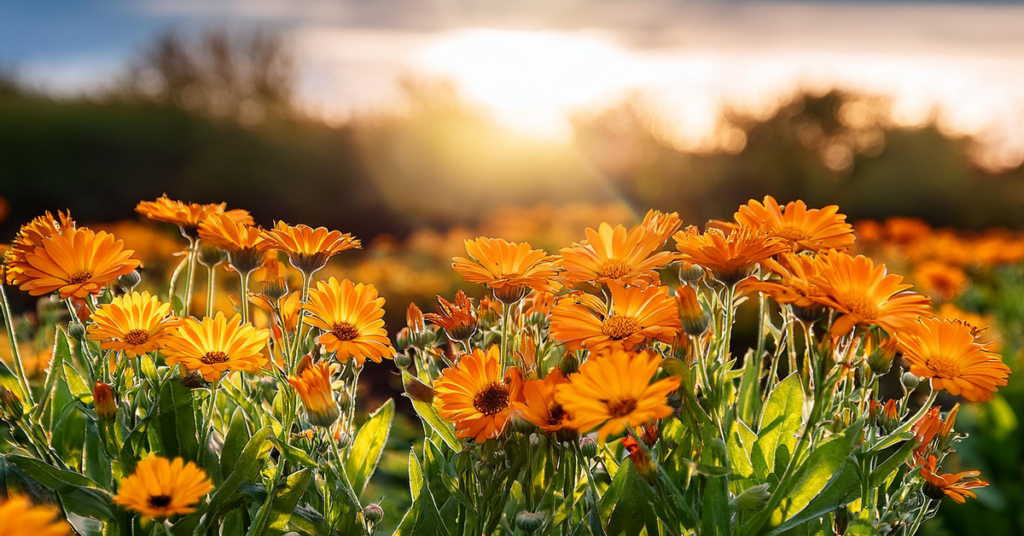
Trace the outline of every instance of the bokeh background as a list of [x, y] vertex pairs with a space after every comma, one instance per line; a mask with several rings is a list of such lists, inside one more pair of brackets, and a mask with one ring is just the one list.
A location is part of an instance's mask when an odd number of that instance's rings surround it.
[[[111, 230], [141, 254], [154, 281], [172, 268], [183, 242], [173, 229], [141, 221], [132, 210], [138, 201], [167, 193], [173, 198], [249, 209], [262, 226], [277, 220], [326, 226], [355, 234], [367, 247], [331, 262], [330, 273], [376, 284], [387, 299], [392, 332], [402, 325], [405, 305], [415, 300], [427, 311], [434, 296], [463, 288], [447, 266], [468, 236], [487, 235], [528, 241], [551, 252], [582, 238], [585, 226], [634, 222], [649, 208], [679, 212], [687, 224], [727, 217], [749, 198], [805, 199], [811, 207], [837, 203], [852, 221], [916, 217], [860, 226], [872, 254], [909, 276], [951, 314], [971, 314], [988, 325], [1016, 373], [995, 402], [961, 412], [963, 425], [973, 436], [959, 452], [965, 467], [979, 468], [993, 485], [966, 506], [949, 505], [926, 527], [929, 534], [1019, 534], [1024, 532], [1024, 455], [1018, 419], [1024, 415], [1024, 374], [1019, 366], [1024, 326], [1024, 251], [1018, 231], [1024, 223], [1024, 6], [1014, 2], [946, 2], [932, 3], [609, 0], [520, 1], [392, 0], [54, 0], [0, 5], [0, 240], [9, 241], [22, 223], [46, 210], [70, 209], [79, 222]], [[409, 422], [398, 425], [378, 488], [401, 508], [405, 453], [417, 430]], [[364, 398], [369, 409], [394, 393], [393, 367], [373, 364]], [[45, 339], [35, 343], [39, 374], [46, 368]], [[32, 316], [38, 305], [20, 295], [16, 307]], [[221, 289], [234, 288], [226, 272]]]

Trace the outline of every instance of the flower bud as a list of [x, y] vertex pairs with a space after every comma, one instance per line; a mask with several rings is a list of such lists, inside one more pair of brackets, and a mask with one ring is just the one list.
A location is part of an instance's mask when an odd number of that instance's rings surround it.
[[512, 429], [521, 434], [530, 434], [536, 429], [535, 425], [524, 418], [517, 411], [511, 418]]
[[370, 524], [378, 524], [383, 518], [384, 512], [381, 506], [376, 503], [372, 503], [363, 508], [363, 513], [364, 517]]
[[192, 370], [181, 376], [179, 382], [180, 380], [181, 385], [191, 390], [203, 388], [207, 385], [203, 376], [196, 370]]
[[210, 245], [206, 245], [204, 241], [199, 250], [198, 261], [205, 266], [212, 268], [224, 263], [227, 261], [227, 252], [224, 250], [218, 247]]
[[682, 261], [679, 266], [678, 274], [679, 276], [679, 280], [684, 283], [690, 283], [698, 281], [704, 274], [704, 269], [700, 266], [686, 261]]
[[920, 383], [920, 378], [912, 373], [908, 371], [901, 376], [901, 382], [908, 392], [912, 392], [917, 388]]
[[525, 512], [521, 512], [515, 516], [515, 524], [518, 529], [528, 533], [534, 532], [540, 529], [544, 524], [546, 520], [546, 516], [542, 513]]
[[81, 341], [85, 339], [87, 331], [85, 326], [80, 322], [74, 321], [69, 323], [68, 328], [68, 335], [74, 339]]
[[413, 336], [412, 332], [406, 327], [402, 327], [399, 331], [395, 338], [395, 347], [398, 352], [403, 352], [414, 345]]
[[751, 510], [763, 508], [767, 504], [772, 494], [767, 491], [770, 484], [766, 483], [760, 485], [754, 486], [745, 490], [731, 501], [732, 505], [738, 510]]
[[116, 420], [118, 408], [118, 400], [110, 385], [101, 382], [97, 382], [94, 387], [94, 405], [95, 411], [98, 417], [109, 422]]
[[684, 332], [692, 336], [697, 336], [703, 334], [706, 330], [710, 322], [710, 313], [704, 310], [699, 301], [696, 292], [692, 287], [684, 285], [676, 288], [676, 301], [679, 314]]
[[569, 375], [577, 372], [580, 364], [578, 359], [573, 352], [566, 352], [563, 356], [559, 363], [559, 368], [564, 377]]
[[580, 441], [580, 451], [583, 456], [587, 458], [594, 458], [598, 453], [598, 446], [596, 442], [590, 437], [583, 437]]
[[407, 326], [410, 331], [415, 334], [422, 333], [425, 329], [425, 325], [423, 313], [415, 303], [411, 303], [407, 309], [406, 320], [407, 318]]
[[868, 358], [868, 364], [872, 371], [879, 375], [884, 375], [889, 371], [896, 356], [898, 348], [895, 337], [888, 337], [873, 348], [873, 350]]
[[394, 362], [396, 366], [402, 369], [406, 368], [410, 366], [412, 362], [412, 358], [408, 354], [404, 352], [400, 352], [395, 355]]
[[881, 417], [881, 423], [884, 429], [891, 431], [899, 427], [900, 421], [899, 408], [894, 398], [887, 401], [883, 407]]
[[337, 444], [339, 449], [343, 450], [350, 446], [352, 441], [352, 436], [342, 428], [340, 421], [334, 425], [332, 431], [333, 439]]
[[117, 281], [126, 294], [130, 292], [141, 282], [141, 273], [137, 270], [133, 271], [118, 277]]
[[0, 415], [4, 420], [13, 421], [18, 421], [24, 416], [24, 407], [18, 395], [5, 387], [0, 386]]

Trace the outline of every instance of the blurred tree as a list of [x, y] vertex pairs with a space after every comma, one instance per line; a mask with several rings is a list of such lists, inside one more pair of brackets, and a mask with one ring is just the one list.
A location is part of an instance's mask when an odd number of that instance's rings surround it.
[[179, 107], [188, 111], [235, 119], [247, 124], [260, 122], [269, 117], [291, 116], [294, 112], [293, 94], [296, 75], [292, 55], [281, 36], [268, 30], [230, 31], [220, 28], [208, 30], [202, 35], [169, 30], [157, 38], [128, 69], [123, 88], [129, 95]]

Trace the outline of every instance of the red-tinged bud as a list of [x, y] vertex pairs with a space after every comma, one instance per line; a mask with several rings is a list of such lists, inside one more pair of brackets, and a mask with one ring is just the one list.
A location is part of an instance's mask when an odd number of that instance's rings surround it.
[[97, 416], [102, 419], [108, 421], [112, 421], [116, 420], [118, 408], [118, 400], [110, 385], [100, 382], [96, 382], [94, 389], [94, 405]]

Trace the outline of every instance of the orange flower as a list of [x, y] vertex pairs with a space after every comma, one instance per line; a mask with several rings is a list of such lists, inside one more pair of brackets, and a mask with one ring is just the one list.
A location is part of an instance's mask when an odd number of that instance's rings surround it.
[[571, 417], [565, 425], [585, 433], [598, 429], [598, 442], [603, 444], [609, 435], [620, 433], [628, 426], [636, 426], [671, 415], [673, 410], [666, 402], [667, 396], [678, 389], [681, 381], [679, 377], [670, 377], [651, 383], [663, 360], [656, 353], [648, 351], [635, 354], [617, 348], [610, 348], [589, 357], [581, 366], [578, 373], [571, 376], [569, 382], [558, 386], [554, 398]]
[[669, 252], [658, 252], [665, 243], [660, 235], [648, 231], [644, 225], [637, 226], [628, 232], [621, 224], [613, 228], [606, 223], [602, 223], [597, 231], [588, 227], [585, 232], [587, 239], [581, 243], [576, 243], [570, 248], [562, 249], [559, 263], [567, 280], [574, 283], [579, 282], [604, 283], [612, 281], [624, 284], [641, 285], [649, 285], [659, 282], [657, 270], [671, 262], [673, 254]]
[[893, 274], [886, 274], [886, 266], [880, 265], [876, 266], [873, 261], [863, 256], [852, 257], [842, 252], [830, 251], [818, 257], [818, 274], [809, 276], [811, 283], [818, 287], [822, 295], [814, 297], [816, 301], [834, 309], [842, 315], [832, 325], [832, 335], [839, 336], [846, 334], [857, 325], [877, 325], [891, 334], [912, 327], [919, 318], [932, 316], [928, 298], [915, 293], [903, 292], [912, 286], [903, 282], [903, 277]]
[[384, 358], [393, 359], [395, 353], [384, 327], [384, 298], [379, 298], [376, 288], [372, 285], [356, 284], [346, 279], [340, 282], [332, 276], [327, 282], [317, 282], [317, 288], [309, 292], [309, 301], [302, 307], [314, 316], [308, 322], [324, 332], [317, 340], [328, 351], [337, 352], [337, 358], [342, 363], [353, 357], [361, 365], [367, 358], [379, 363]]
[[916, 218], [894, 216], [886, 219], [884, 223], [885, 233], [888, 241], [897, 244], [906, 245], [926, 237], [930, 232], [930, 226], [923, 220]]
[[172, 334], [173, 328], [179, 324], [180, 320], [170, 314], [170, 304], [162, 303], [156, 296], [152, 296], [147, 292], [133, 293], [116, 297], [108, 304], [101, 305], [92, 317], [95, 323], [88, 327], [88, 339], [101, 342], [101, 349], [124, 352], [129, 358], [158, 350]]
[[823, 294], [811, 281], [811, 276], [817, 276], [819, 264], [815, 259], [806, 255], [798, 255], [791, 253], [781, 253], [778, 259], [766, 259], [763, 264], [765, 268], [778, 275], [778, 279], [759, 280], [751, 279], [744, 280], [741, 284], [742, 290], [762, 292], [772, 297], [777, 303], [790, 305], [795, 316], [804, 322], [813, 322], [822, 316], [823, 308], [818, 301]]
[[361, 243], [350, 234], [337, 231], [330, 231], [324, 227], [312, 228], [306, 225], [290, 226], [283, 222], [277, 222], [273, 229], [262, 231], [262, 236], [272, 248], [280, 250], [287, 254], [292, 265], [307, 275], [314, 273], [325, 266], [330, 257], [347, 250], [355, 248], [361, 248]]
[[210, 204], [184, 203], [180, 201], [170, 199], [165, 194], [154, 201], [142, 201], [135, 207], [137, 212], [153, 220], [178, 225], [185, 236], [191, 239], [196, 238], [200, 223], [212, 214], [225, 214], [234, 222], [252, 225], [254, 221], [248, 211], [241, 209], [226, 210], [226, 203]]
[[445, 369], [435, 384], [435, 402], [443, 419], [454, 424], [458, 438], [473, 438], [478, 444], [497, 437], [503, 432], [511, 416], [512, 404], [522, 401], [523, 380], [520, 370], [512, 366], [502, 377], [499, 349], [495, 344], [485, 353], [478, 348], [471, 353], [464, 355], [457, 366]]
[[748, 204], [740, 207], [734, 218], [741, 227], [767, 231], [769, 235], [787, 241], [794, 252], [805, 251], [819, 251], [829, 249], [845, 249], [851, 246], [855, 239], [852, 226], [846, 222], [846, 216], [838, 213], [838, 206], [832, 205], [819, 209], [807, 209], [806, 204], [800, 200], [790, 202], [782, 208], [772, 196], [765, 196], [763, 204], [751, 199]]
[[302, 400], [310, 422], [314, 425], [326, 428], [331, 426], [339, 417], [340, 411], [333, 397], [333, 391], [331, 381], [331, 367], [325, 359], [313, 365], [307, 354], [300, 361], [295, 375], [291, 375], [286, 379]]
[[556, 306], [551, 318], [550, 337], [562, 343], [570, 351], [585, 348], [594, 351], [620, 341], [628, 350], [650, 338], [670, 344], [682, 329], [674, 298], [670, 297], [668, 287], [658, 286], [626, 288], [616, 283], [608, 283], [613, 305], [610, 314], [603, 314], [582, 303], [577, 304], [572, 300], [562, 300]]
[[71, 526], [66, 522], [59, 519], [59, 507], [47, 505], [34, 506], [28, 498], [12, 494], [7, 500], [0, 498], [0, 519], [3, 523], [0, 527], [0, 535], [7, 536], [66, 536], [71, 534]]
[[215, 213], [210, 215], [201, 222], [198, 229], [199, 237], [203, 240], [223, 249], [227, 252], [230, 264], [235, 270], [242, 274], [247, 274], [260, 267], [266, 250], [271, 246], [264, 240], [258, 227], [234, 221], [227, 213]]
[[936, 466], [937, 460], [935, 456], [929, 456], [927, 460], [916, 458], [917, 464], [922, 467], [921, 475], [925, 482], [923, 490], [926, 495], [936, 501], [946, 496], [963, 505], [966, 501], [965, 497], [976, 498], [976, 494], [971, 490], [975, 488], [986, 487], [989, 483], [976, 479], [981, 473], [977, 471], [969, 471], [953, 474], [939, 474]]
[[249, 302], [272, 314], [271, 315], [271, 321], [274, 325], [274, 337], [279, 339], [283, 335], [279, 332], [282, 328], [288, 333], [293, 333], [297, 328], [299, 312], [301, 309], [301, 296], [299, 291], [293, 291], [279, 300], [280, 312], [279, 317], [270, 297], [262, 294], [249, 293]]
[[429, 313], [424, 315], [424, 319], [443, 329], [450, 340], [464, 342], [469, 340], [475, 333], [477, 329], [477, 320], [476, 313], [469, 299], [461, 289], [456, 295], [454, 304], [439, 296], [437, 298], [439, 306], [439, 313]]
[[642, 224], [647, 230], [649, 234], [657, 235], [660, 238], [662, 246], [678, 231], [682, 224], [677, 212], [665, 213], [657, 210], [651, 209], [646, 214]]
[[530, 289], [545, 291], [556, 290], [552, 280], [558, 274], [558, 270], [551, 262], [551, 258], [542, 250], [536, 250], [526, 243], [518, 244], [499, 239], [481, 237], [474, 240], [465, 240], [465, 246], [470, 258], [454, 257], [453, 267], [467, 281], [484, 285], [493, 290], [496, 298], [506, 304], [516, 303], [525, 296]]
[[959, 410], [959, 404], [956, 404], [949, 412], [945, 420], [940, 419], [940, 406], [933, 407], [911, 428], [919, 445], [914, 450], [915, 455], [922, 457], [932, 449], [932, 442], [937, 435], [939, 439], [938, 447], [941, 452], [950, 446], [949, 442], [954, 424]]
[[725, 285], [733, 285], [750, 275], [751, 269], [757, 264], [774, 255], [787, 251], [789, 247], [786, 243], [761, 231], [742, 228], [728, 234], [718, 229], [711, 228], [699, 235], [694, 229], [683, 230], [674, 236], [677, 248], [682, 254], [682, 260], [699, 265], [709, 270], [716, 280]]
[[194, 318], [188, 318], [178, 327], [173, 337], [168, 338], [162, 352], [167, 356], [166, 363], [171, 366], [180, 362], [188, 371], [198, 371], [208, 381], [218, 380], [223, 374], [238, 370], [258, 374], [267, 360], [262, 352], [269, 337], [268, 330], [258, 330], [248, 323], [242, 324], [240, 315], [235, 315], [229, 320], [221, 311], [214, 318], [208, 317], [200, 321]]
[[552, 368], [543, 379], [535, 380], [527, 380], [523, 388], [523, 401], [514, 403], [514, 407], [524, 419], [535, 425], [544, 432], [555, 432], [562, 429], [569, 417], [562, 407], [555, 399], [555, 393], [558, 386], [569, 382], [558, 368]]
[[549, 316], [556, 301], [556, 296], [549, 292], [543, 292], [533, 291], [525, 298], [523, 308], [527, 317], [538, 315], [545, 318]]
[[6, 283], [18, 286], [25, 280], [24, 271], [27, 265], [25, 258], [27, 254], [34, 252], [36, 248], [44, 245], [44, 240], [55, 234], [59, 234], [75, 228], [75, 223], [71, 218], [69, 212], [57, 212], [56, 218], [48, 211], [43, 215], [35, 218], [21, 227], [10, 248], [5, 252], [3, 262], [6, 268]]
[[20, 288], [34, 296], [44, 295], [58, 290], [62, 298], [75, 297], [84, 298], [91, 294], [99, 293], [111, 281], [138, 268], [141, 262], [132, 257], [133, 251], [124, 249], [124, 243], [103, 231], [97, 233], [85, 228], [68, 228], [60, 234], [53, 234], [32, 252], [25, 255], [25, 265], [20, 281]]
[[934, 261], [927, 261], [920, 264], [914, 269], [913, 278], [924, 291], [936, 298], [948, 301], [963, 293], [971, 285], [969, 280], [961, 268]]
[[682, 285], [676, 288], [676, 302], [683, 330], [687, 334], [693, 336], [698, 336], [704, 333], [708, 326], [710, 321], [710, 315], [699, 302], [696, 292], [693, 288], [687, 285]]
[[911, 362], [910, 372], [921, 377], [931, 378], [933, 388], [947, 390], [951, 395], [960, 396], [970, 401], [983, 402], [991, 399], [998, 386], [1006, 386], [1010, 370], [1000, 359], [998, 355], [991, 352], [982, 344], [978, 342], [969, 325], [959, 321], [945, 321], [938, 319], [922, 319], [918, 325], [896, 334], [904, 350], [904, 357]]

